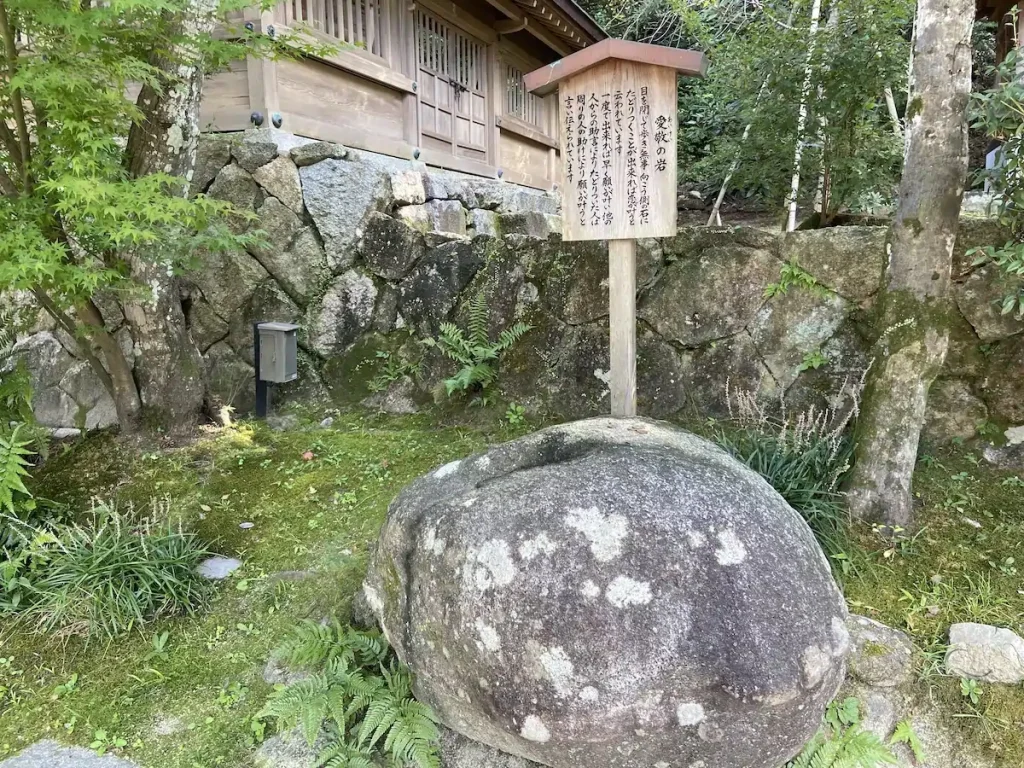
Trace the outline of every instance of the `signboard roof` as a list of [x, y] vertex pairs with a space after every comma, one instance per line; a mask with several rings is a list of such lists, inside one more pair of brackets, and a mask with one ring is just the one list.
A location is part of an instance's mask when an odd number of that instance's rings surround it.
[[703, 53], [697, 51], [673, 48], [617, 39], [606, 39], [525, 75], [525, 85], [527, 90], [542, 96], [554, 91], [561, 81], [579, 74], [605, 61], [618, 60], [671, 68], [685, 75], [702, 77], [707, 71], [707, 60]]

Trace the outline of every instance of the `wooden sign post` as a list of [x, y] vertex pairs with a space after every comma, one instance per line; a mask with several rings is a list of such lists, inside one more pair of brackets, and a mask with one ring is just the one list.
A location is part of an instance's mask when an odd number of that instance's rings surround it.
[[635, 275], [636, 239], [673, 236], [677, 228], [677, 75], [703, 76], [707, 63], [702, 53], [620, 40], [607, 39], [525, 76], [527, 90], [542, 95], [558, 90], [561, 155], [562, 235], [564, 240], [608, 240], [609, 257], [611, 404], [612, 416], [636, 415], [636, 279]]

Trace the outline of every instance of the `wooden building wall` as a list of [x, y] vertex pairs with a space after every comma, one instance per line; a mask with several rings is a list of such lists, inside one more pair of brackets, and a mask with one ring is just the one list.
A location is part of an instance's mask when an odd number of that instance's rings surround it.
[[521, 33], [498, 36], [486, 4], [467, 0], [416, 0], [286, 0], [271, 12], [247, 14], [247, 20], [268, 33], [272, 26], [276, 35], [295, 35], [338, 44], [338, 49], [321, 58], [270, 61], [250, 59], [208, 79], [205, 87], [201, 122], [208, 131], [238, 131], [249, 126], [252, 112], [260, 112], [266, 126], [279, 114], [282, 131], [409, 159], [417, 157], [428, 164], [491, 177], [539, 188], [550, 188], [557, 179], [557, 106], [553, 95], [542, 99], [524, 91], [522, 75], [543, 64], [543, 47]]

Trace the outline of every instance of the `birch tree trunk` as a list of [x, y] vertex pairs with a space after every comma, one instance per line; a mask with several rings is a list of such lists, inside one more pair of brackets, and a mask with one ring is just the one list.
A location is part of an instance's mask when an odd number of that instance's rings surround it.
[[812, 87], [813, 65], [817, 34], [819, 26], [821, 6], [821, 0], [813, 0], [811, 8], [811, 18], [808, 33], [808, 50], [806, 60], [804, 77], [799, 108], [796, 135], [796, 146], [794, 154], [794, 171], [791, 181], [791, 189], [788, 201], [788, 211], [786, 231], [793, 231], [796, 226], [797, 200], [799, 193], [802, 155], [804, 150], [808, 111], [808, 102]]
[[[187, 430], [197, 421], [203, 405], [204, 381], [201, 355], [187, 328], [177, 279], [167, 259], [156, 250], [133, 250], [122, 255], [130, 267], [132, 279], [147, 288], [149, 294], [125, 303], [124, 312], [137, 350], [135, 376], [141, 397], [144, 419], [175, 431]], [[139, 95], [138, 105], [145, 118], [130, 131], [126, 155], [127, 168], [134, 177], [161, 172], [188, 179], [194, 168], [199, 132], [199, 108], [203, 79], [203, 66], [198, 50], [179, 45], [168, 58], [158, 57], [155, 63], [168, 76], [168, 86], [160, 92], [146, 86]], [[186, 13], [173, 23], [188, 38], [211, 33], [215, 25], [215, 0], [192, 0]]]
[[910, 91], [905, 127], [906, 145], [898, 208], [887, 245], [888, 261], [878, 315], [878, 336], [856, 433], [856, 460], [848, 487], [851, 512], [858, 517], [905, 527], [913, 522], [911, 483], [930, 385], [942, 367], [948, 347], [952, 258], [967, 167], [967, 109], [971, 85], [971, 36], [974, 14], [973, 0], [919, 0], [915, 26]]

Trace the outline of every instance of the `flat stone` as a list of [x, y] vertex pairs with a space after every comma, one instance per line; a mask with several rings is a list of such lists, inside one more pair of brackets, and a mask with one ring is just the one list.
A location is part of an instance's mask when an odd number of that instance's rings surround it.
[[416, 388], [412, 379], [406, 375], [395, 381], [391, 382], [385, 390], [372, 394], [361, 402], [363, 406], [378, 412], [393, 414], [416, 414], [419, 410], [415, 400]]
[[544, 768], [540, 764], [501, 751], [481, 743], [473, 741], [456, 732], [442, 726], [440, 744], [441, 761], [443, 768]]
[[237, 163], [244, 169], [251, 173], [270, 162], [278, 156], [278, 148], [276, 142], [267, 140], [256, 136], [248, 136], [242, 141], [233, 145], [232, 150], [232, 155]]
[[939, 444], [955, 439], [967, 440], [976, 436], [978, 425], [988, 418], [988, 410], [984, 402], [972, 392], [969, 382], [962, 379], [949, 379], [943, 378], [935, 381], [929, 391], [928, 402], [928, 411], [922, 435], [922, 439], [931, 444]]
[[349, 152], [344, 146], [328, 142], [312, 142], [292, 148], [289, 154], [295, 165], [300, 168], [310, 166], [327, 159], [343, 160], [347, 158]]
[[372, 273], [388, 280], [398, 280], [406, 276], [415, 263], [422, 257], [425, 251], [424, 233], [400, 220], [375, 211], [368, 217], [359, 248], [368, 267]]
[[782, 257], [784, 261], [795, 261], [822, 284], [850, 300], [862, 302], [877, 292], [881, 284], [885, 262], [885, 246], [887, 227], [846, 226], [788, 233], [783, 240]]
[[82, 433], [81, 429], [71, 428], [56, 428], [51, 430], [51, 437], [55, 440], [59, 440], [74, 439], [80, 437]]
[[500, 233], [498, 215], [494, 211], [481, 208], [474, 208], [469, 211], [469, 225], [474, 236], [481, 236], [498, 237]]
[[238, 559], [220, 556], [214, 556], [206, 559], [199, 563], [196, 570], [199, 575], [205, 578], [213, 580], [223, 580], [236, 570], [242, 566], [242, 562]]
[[467, 223], [465, 210], [460, 202], [452, 200], [433, 200], [423, 204], [426, 212], [431, 231], [449, 233], [460, 236], [465, 236]]
[[[241, 212], [249, 212], [254, 211], [257, 198], [259, 194], [259, 187], [248, 172], [238, 165], [234, 164], [228, 164], [220, 171], [207, 191], [208, 196], [228, 202]], [[229, 216], [226, 223], [233, 233], [239, 234], [251, 227], [251, 221], [240, 217]]]
[[377, 289], [371, 277], [351, 269], [334, 280], [321, 302], [320, 311], [310, 331], [310, 344], [313, 350], [325, 357], [341, 353], [370, 327], [377, 295]]
[[1024, 332], [1024, 321], [1017, 318], [1015, 313], [1002, 314], [1001, 305], [1004, 297], [1010, 293], [1018, 290], [1023, 282], [1021, 278], [1009, 278], [996, 266], [991, 264], [973, 270], [961, 283], [955, 283], [953, 289], [957, 305], [982, 342], [990, 342], [1016, 335]]
[[945, 662], [947, 670], [953, 676], [993, 683], [1017, 684], [1024, 681], [1024, 639], [1011, 630], [977, 623], [958, 623], [950, 627], [949, 644]]
[[190, 195], [195, 195], [206, 191], [210, 184], [220, 171], [231, 161], [232, 145], [234, 141], [231, 137], [220, 134], [203, 134], [198, 143], [194, 170], [190, 182]]
[[323, 240], [329, 266], [332, 272], [342, 273], [355, 262], [358, 242], [369, 214], [375, 211], [384, 212], [390, 208], [393, 200], [389, 175], [373, 165], [361, 162], [328, 159], [299, 169], [305, 204]]
[[0, 761], [0, 768], [138, 768], [137, 764], [128, 760], [111, 755], [97, 755], [94, 751], [80, 747], [64, 746], [52, 740], [43, 740], [32, 745], [13, 757]]
[[303, 210], [302, 190], [297, 167], [291, 160], [285, 157], [278, 157], [253, 172], [253, 179], [270, 194], [279, 200], [296, 214], [301, 215]]
[[499, 215], [499, 227], [501, 232], [506, 235], [513, 234], [518, 234], [537, 239], [546, 239], [552, 234], [561, 233], [562, 223], [560, 216], [533, 211], [527, 211], [519, 213], [505, 213]]
[[751, 247], [741, 242], [725, 241], [720, 244], [693, 251], [668, 266], [639, 307], [639, 315], [668, 341], [674, 341], [686, 347], [696, 346], [734, 335], [748, 326], [764, 303], [763, 295], [766, 285], [778, 280], [781, 264], [770, 251]]
[[913, 671], [913, 646], [907, 634], [863, 616], [851, 615], [847, 623], [853, 646], [853, 650], [849, 664], [851, 676], [868, 685], [879, 687], [893, 687], [901, 685], [909, 680]]
[[255, 768], [308, 768], [316, 763], [317, 754], [325, 748], [327, 743], [325, 734], [321, 733], [314, 745], [310, 746], [298, 729], [282, 734], [277, 734], [265, 740], [253, 757]]
[[396, 204], [403, 205], [423, 204], [427, 200], [424, 182], [424, 173], [409, 170], [407, 171], [399, 171], [391, 174], [391, 183]]

